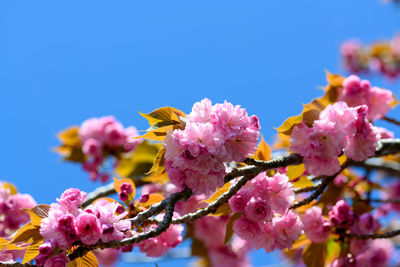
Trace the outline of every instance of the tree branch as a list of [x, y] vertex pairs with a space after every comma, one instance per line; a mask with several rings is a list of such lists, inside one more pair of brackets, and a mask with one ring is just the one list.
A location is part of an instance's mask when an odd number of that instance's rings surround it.
[[400, 235], [400, 229], [389, 232], [383, 233], [374, 233], [366, 235], [356, 235], [350, 234], [346, 236], [351, 237], [353, 238], [365, 240], [370, 239], [390, 238], [394, 237], [398, 235]]

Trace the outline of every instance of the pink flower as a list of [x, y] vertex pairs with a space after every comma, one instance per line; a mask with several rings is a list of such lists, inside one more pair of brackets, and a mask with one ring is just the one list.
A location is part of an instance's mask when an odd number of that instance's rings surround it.
[[256, 151], [256, 147], [259, 136], [260, 125], [257, 117], [253, 116], [249, 117], [244, 109], [226, 102], [223, 104], [217, 104], [211, 107], [211, 101], [206, 99], [194, 105], [192, 112], [189, 116], [184, 130], [176, 130], [169, 133], [165, 139], [165, 166], [171, 181], [178, 189], [183, 189], [185, 186], [191, 188], [195, 194], [209, 194], [215, 191], [216, 188], [223, 185], [223, 178], [225, 174], [225, 169], [224, 162], [237, 161], [243, 160]]
[[253, 192], [253, 190], [249, 188], [242, 187], [234, 196], [229, 199], [229, 204], [232, 211], [233, 212], [239, 212], [243, 210], [250, 199], [251, 196]]
[[83, 202], [86, 198], [87, 194], [84, 192], [76, 188], [72, 188], [65, 190], [62, 194], [60, 199], [58, 198], [57, 197], [57, 202], [59, 203], [61, 207], [74, 214], [77, 215], [77, 212], [78, 208]]
[[368, 119], [372, 121], [384, 117], [391, 109], [391, 104], [394, 100], [393, 93], [389, 90], [376, 87], [373, 87], [370, 89], [368, 109], [369, 107], [368, 115]]
[[322, 215], [322, 211], [320, 207], [314, 206], [306, 211], [301, 217], [301, 220], [304, 226], [304, 231], [307, 236], [312, 242], [317, 243], [321, 243], [325, 241], [328, 237], [330, 233], [331, 228], [329, 222]]
[[344, 149], [345, 155], [354, 160], [358, 161], [362, 161], [375, 154], [375, 151], [377, 146], [377, 142], [379, 138], [379, 134], [375, 131], [373, 127], [366, 118], [367, 114], [368, 107], [364, 105], [358, 107], [357, 110], [358, 116], [354, 123], [355, 132], [354, 135], [348, 138], [348, 143]]
[[332, 175], [340, 170], [340, 164], [337, 158], [343, 148], [343, 143], [344, 137], [342, 133], [336, 131], [334, 122], [321, 121], [317, 125], [317, 127], [309, 128], [303, 123], [296, 125], [293, 130], [291, 137], [295, 139], [291, 144], [291, 148], [294, 152], [298, 153], [304, 157], [303, 161], [308, 172], [316, 176], [323, 175]]
[[105, 249], [97, 249], [93, 251], [98, 261], [101, 266], [114, 266], [118, 259], [120, 255], [120, 251], [117, 249], [111, 248], [107, 248]]
[[375, 218], [369, 213], [364, 213], [358, 218], [355, 224], [351, 227], [351, 231], [356, 234], [360, 235], [364, 235], [369, 234], [375, 232], [380, 229], [380, 224], [378, 220]]
[[345, 227], [353, 225], [355, 220], [354, 214], [351, 209], [349, 205], [343, 200], [339, 200], [332, 209], [329, 213], [329, 217], [332, 224], [339, 227]]
[[120, 241], [126, 236], [124, 232], [130, 229], [131, 225], [130, 221], [122, 219], [127, 215], [127, 212], [124, 212], [118, 215], [115, 215], [117, 209], [119, 205], [117, 202], [109, 202], [103, 204], [96, 202], [93, 208], [94, 212], [100, 220], [102, 229], [102, 233], [101, 240], [106, 243], [112, 241]]
[[373, 121], [383, 117], [391, 109], [390, 105], [394, 100], [392, 92], [388, 90], [375, 87], [371, 87], [370, 83], [366, 80], [361, 80], [358, 76], [352, 75], [344, 79], [343, 86], [343, 90], [340, 92], [338, 100], [346, 102], [350, 107], [356, 107], [362, 105], [368, 105], [368, 114], [367, 119]]
[[250, 263], [248, 258], [246, 254], [242, 251], [241, 250], [237, 251], [232, 248], [228, 246], [222, 246], [217, 248], [211, 249], [209, 251], [209, 256], [212, 266], [219, 267], [249, 267]]
[[146, 256], [151, 257], [159, 257], [165, 254], [165, 252], [170, 248], [166, 246], [163, 246], [162, 241], [156, 238], [150, 238], [148, 239], [143, 241], [138, 244], [140, 251], [146, 254]]
[[101, 237], [102, 235], [102, 231], [100, 223], [96, 216], [93, 214], [85, 212], [83, 212], [77, 217], [76, 221], [77, 231], [81, 241], [85, 244], [88, 245], [93, 245], [97, 243]]
[[389, 265], [390, 258], [394, 250], [393, 245], [391, 241], [386, 239], [376, 239], [371, 241], [367, 250], [360, 254], [356, 256], [356, 267], [373, 267], [377, 266], [384, 267]]
[[291, 248], [294, 241], [297, 240], [300, 235], [303, 231], [303, 224], [301, 223], [297, 214], [289, 210], [286, 214], [280, 217], [275, 217], [273, 220], [273, 237], [275, 241], [275, 249], [287, 249]]
[[[70, 244], [70, 240], [64, 231], [66, 229], [73, 229], [73, 225], [71, 225], [74, 222], [70, 222], [69, 225], [63, 226], [68, 222], [64, 221], [60, 226], [59, 220], [65, 216], [66, 212], [60, 205], [53, 203], [50, 208], [48, 213], [48, 217], [42, 219], [40, 229], [40, 233], [44, 240], [52, 240], [56, 243], [59, 248], [64, 249], [69, 248]], [[68, 216], [63, 219], [67, 220]]]
[[65, 267], [69, 261], [65, 254], [59, 254], [57, 255], [52, 257], [45, 262], [44, 267]]
[[225, 237], [226, 227], [229, 217], [227, 216], [218, 217], [210, 216], [206, 216], [194, 222], [194, 236], [205, 243], [206, 247], [213, 248], [223, 246]]
[[269, 188], [269, 200], [273, 211], [280, 214], [284, 214], [287, 210], [292, 204], [294, 200], [293, 184], [289, 182], [288, 177], [284, 174], [276, 173], [274, 176], [268, 179]]
[[252, 220], [252, 221], [261, 223], [272, 219], [273, 215], [270, 203], [264, 199], [257, 197], [259, 198], [252, 197], [247, 204], [244, 209], [244, 213], [247, 219]]
[[7, 193], [4, 194], [4, 199], [0, 199], [1, 204], [3, 212], [1, 212], [5, 215], [4, 220], [5, 227], [11, 230], [17, 229], [21, 225], [29, 221], [29, 216], [27, 212], [22, 209], [30, 209], [37, 205], [34, 199], [28, 194], [20, 194], [18, 193], [14, 195], [10, 195]]
[[188, 120], [193, 121], [200, 123], [206, 123], [210, 121], [210, 116], [212, 109], [212, 102], [208, 99], [206, 98], [198, 102], [195, 103], [192, 108], [192, 112], [188, 115]]
[[197, 209], [206, 207], [207, 205], [207, 203], [201, 201], [207, 198], [206, 197], [205, 195], [192, 195], [188, 200], [184, 201], [180, 201], [176, 204], [175, 209], [176, 212], [183, 216], [184, 214], [195, 212]]
[[262, 228], [260, 224], [256, 222], [250, 220], [244, 217], [242, 217], [238, 219], [233, 223], [233, 229], [234, 231], [238, 236], [251, 243], [253, 240], [257, 240], [261, 231]]
[[56, 245], [54, 241], [52, 240], [46, 240], [43, 244], [39, 246], [39, 253], [44, 256], [48, 256], [54, 252], [56, 247]]
[[[176, 246], [182, 242], [182, 238], [181, 234], [183, 230], [183, 225], [170, 225], [168, 229], [164, 232], [158, 236], [153, 238], [150, 238], [139, 243], [138, 245], [141, 252], [146, 253], [146, 256], [151, 257], [158, 257], [164, 255], [166, 251]], [[154, 225], [145, 230], [147, 231], [156, 227]], [[160, 215], [155, 218], [161, 219], [163, 215]]]
[[93, 138], [89, 138], [88, 141], [87, 139], [83, 145], [82, 150], [84, 154], [89, 155], [95, 157], [101, 157], [102, 155], [102, 145], [98, 140]]

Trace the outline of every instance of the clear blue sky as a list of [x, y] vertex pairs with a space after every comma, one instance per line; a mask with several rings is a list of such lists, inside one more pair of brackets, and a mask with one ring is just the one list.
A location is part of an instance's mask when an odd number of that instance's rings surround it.
[[[83, 1], [24, 1], [2, 0], [0, 6], [0, 117], [1, 130], [0, 178], [16, 184], [21, 192], [30, 192], [39, 203], [52, 203], [67, 187], [78, 187], [89, 192], [98, 185], [89, 182], [87, 175], [78, 166], [61, 162], [60, 157], [51, 151], [57, 145], [56, 132], [94, 116], [114, 115], [125, 125], [134, 125], [139, 129], [146, 129], [147, 123], [138, 115], [137, 110], [145, 112], [167, 105], [189, 112], [193, 103], [207, 96], [215, 102], [226, 100], [247, 108], [249, 113], [259, 115], [263, 134], [271, 142], [275, 132], [273, 128], [279, 126], [285, 118], [300, 112], [302, 104], [321, 94], [316, 86], [325, 84], [324, 69], [342, 73], [338, 51], [342, 41], [355, 36], [366, 42], [389, 38], [400, 29], [400, 9], [390, 4], [384, 5], [378, 0], [339, 0], [331, 1], [309, 0], [285, 1], [114, 1], [87, 0]], [[275, 258], [259, 252], [253, 257], [258, 265], [276, 262]], [[375, 84], [390, 88], [399, 96], [399, 83], [389, 83], [379, 78], [372, 79]], [[399, 110], [390, 114], [399, 117]], [[169, 266], [161, 262], [158, 266]]]

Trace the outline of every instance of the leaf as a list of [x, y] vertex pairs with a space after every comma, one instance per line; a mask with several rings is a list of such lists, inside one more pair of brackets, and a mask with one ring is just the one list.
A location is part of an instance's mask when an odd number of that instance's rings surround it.
[[143, 178], [142, 180], [145, 182], [155, 183], [164, 184], [168, 182], [169, 182], [169, 178], [167, 173], [165, 172], [161, 174], [152, 174]]
[[24, 264], [32, 260], [38, 255], [39, 255], [39, 247], [43, 242], [43, 240], [38, 240], [34, 242], [29, 246], [28, 247], [24, 255], [24, 257], [22, 263]]
[[70, 267], [98, 267], [98, 261], [96, 257], [93, 252], [89, 251], [91, 252], [86, 253], [83, 257], [78, 258], [73, 261], [68, 263], [67, 266]]
[[232, 209], [231, 211], [229, 203], [225, 202], [225, 203], [218, 207], [217, 211], [210, 215], [213, 216], [221, 216], [228, 215], [232, 214]]
[[304, 164], [301, 164], [297, 165], [292, 165], [288, 166], [287, 173], [288, 176], [290, 180], [300, 177], [305, 171], [305, 166]]
[[141, 176], [145, 173], [149, 171], [153, 164], [155, 158], [157, 154], [162, 147], [161, 144], [152, 143], [147, 141], [148, 140], [143, 140], [137, 147], [133, 153], [125, 154], [120, 160], [118, 165], [115, 170], [118, 175], [125, 178], [130, 177]]
[[290, 181], [292, 182], [294, 187], [297, 188], [301, 189], [304, 188], [314, 186], [314, 183], [306, 176], [302, 176], [298, 178], [297, 177], [294, 181]]
[[149, 198], [147, 202], [141, 204], [143, 207], [148, 208], [154, 204], [161, 202], [161, 201], [165, 199], [164, 198], [162, 194], [158, 193], [154, 193], [149, 195]]
[[34, 226], [40, 227], [42, 218], [44, 218], [48, 216], [48, 212], [50, 207], [51, 206], [42, 204], [43, 205], [38, 205], [31, 209], [23, 209], [29, 214], [31, 223]]
[[290, 248], [291, 250], [303, 247], [310, 244], [311, 242], [306, 236], [305, 234], [302, 234], [298, 239], [294, 241], [293, 246]]
[[30, 239], [32, 238], [35, 240], [41, 239], [42, 238], [39, 231], [39, 228], [34, 226], [29, 223], [17, 230], [17, 232], [12, 236], [12, 240], [8, 243], [11, 244], [12, 244], [20, 242], [26, 242]]
[[306, 123], [306, 125], [310, 127], [312, 126], [314, 121], [318, 119], [319, 115], [319, 114], [325, 107], [325, 106], [321, 101], [320, 99], [314, 99], [313, 101], [307, 104], [303, 105], [303, 111], [299, 115], [288, 118], [280, 127], [276, 128], [277, 129], [279, 134], [287, 135], [290, 136], [294, 127], [302, 122]]
[[373, 209], [374, 208], [369, 205], [364, 201], [356, 201], [353, 205], [353, 212], [358, 215], [362, 215], [362, 214], [371, 212]]
[[168, 131], [175, 129], [184, 129], [186, 124], [186, 120], [185, 119], [186, 115], [181, 111], [177, 109], [170, 107], [164, 107], [153, 111], [153, 112], [146, 114], [139, 112], [141, 116], [147, 119], [151, 127], [147, 131], [147, 133], [141, 136], [136, 138], [142, 138], [159, 141], [163, 141]]
[[72, 126], [59, 133], [58, 136], [59, 140], [64, 144], [69, 146], [73, 146], [80, 145], [79, 131], [79, 127], [77, 126]]
[[208, 199], [203, 201], [204, 202], [209, 204], [209, 203], [213, 202], [219, 198], [222, 194], [228, 191], [231, 185], [230, 182], [227, 182], [225, 185], [217, 190], [212, 197]]
[[86, 160], [86, 156], [84, 154], [82, 150], [81, 143], [81, 141], [79, 137], [79, 127], [77, 126], [73, 126], [63, 131], [58, 134], [58, 137], [62, 144], [58, 147], [55, 148], [55, 151], [60, 154], [64, 156], [64, 160], [76, 162], [83, 162]]
[[130, 179], [118, 179], [114, 177], [114, 188], [117, 193], [120, 194], [121, 190], [121, 184], [125, 183], [129, 183], [131, 186], [133, 191], [130, 195], [129, 193], [129, 202], [130, 202], [134, 199], [136, 191], [136, 188], [134, 182]]
[[160, 174], [164, 172], [165, 170], [164, 160], [164, 156], [166, 151], [165, 147], [162, 147], [159, 151], [156, 156], [153, 164], [151, 168], [147, 174], [153, 173], [156, 174]]
[[258, 146], [256, 151], [253, 157], [254, 158], [258, 160], [269, 161], [271, 158], [271, 149], [262, 136], [261, 141]]
[[16, 187], [12, 184], [4, 181], [4, 182], [1, 183], [1, 188], [3, 188], [7, 190], [9, 190], [9, 194], [12, 195], [14, 195], [18, 193], [18, 191]]
[[230, 218], [226, 226], [226, 228], [224, 244], [227, 244], [229, 242], [233, 235], [234, 234], [233, 229], [233, 225], [234, 221], [235, 221], [241, 217], [243, 212], [240, 212], [233, 214]]
[[304, 262], [307, 267], [324, 267], [325, 265], [327, 251], [325, 243], [312, 243], [308, 246], [307, 246], [303, 253], [302, 257]]
[[329, 238], [327, 242], [327, 254], [326, 259], [327, 257], [327, 262], [330, 262], [336, 258], [338, 258], [340, 254], [340, 244], [336, 242], [336, 237], [332, 238]]
[[194, 237], [191, 246], [191, 252], [192, 256], [202, 257], [206, 257], [208, 253], [208, 251], [203, 242], [195, 238]]

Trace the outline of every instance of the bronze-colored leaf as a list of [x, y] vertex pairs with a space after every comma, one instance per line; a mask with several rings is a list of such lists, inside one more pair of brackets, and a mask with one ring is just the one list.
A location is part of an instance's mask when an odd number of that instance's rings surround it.
[[156, 156], [153, 164], [150, 170], [147, 174], [153, 173], [154, 174], [160, 174], [164, 172], [165, 170], [164, 160], [164, 156], [166, 151], [165, 147], [162, 147], [159, 151]]
[[[29, 214], [30, 218], [30, 221], [33, 226], [40, 227], [42, 218], [43, 218], [47, 217], [48, 213], [49, 207], [48, 205], [39, 205], [31, 209], [23, 209]], [[44, 207], [39, 207], [42, 206]]]
[[213, 202], [219, 198], [222, 194], [228, 191], [231, 185], [230, 182], [227, 182], [224, 186], [218, 189], [214, 195], [212, 195], [209, 199], [202, 201], [204, 202], [209, 204], [209, 203]]
[[164, 198], [162, 194], [158, 193], [154, 193], [149, 195], [149, 198], [147, 202], [141, 204], [143, 207], [148, 208], [154, 204], [161, 202], [161, 201], [165, 199]]
[[232, 237], [234, 232], [233, 231], [233, 225], [234, 221], [235, 221], [241, 217], [242, 217], [242, 212], [238, 212], [238, 213], [233, 214], [230, 218], [226, 226], [226, 228], [224, 244], [227, 244], [230, 240]]
[[93, 252], [89, 251], [91, 252], [86, 253], [83, 257], [78, 258], [73, 261], [68, 263], [67, 266], [68, 267], [98, 267], [98, 261], [96, 257]]
[[36, 240], [38, 241], [34, 241], [31, 245], [30, 244], [26, 251], [24, 255], [24, 257], [22, 263], [24, 264], [34, 259], [39, 253], [39, 247], [43, 242], [43, 240]]
[[261, 138], [261, 142], [260, 142], [254, 155], [253, 158], [260, 160], [267, 161], [271, 159], [271, 149], [262, 136]]
[[304, 249], [302, 259], [303, 257], [303, 261], [307, 267], [324, 267], [325, 265], [326, 257], [327, 253], [326, 244], [324, 243], [312, 243], [309, 245]]

